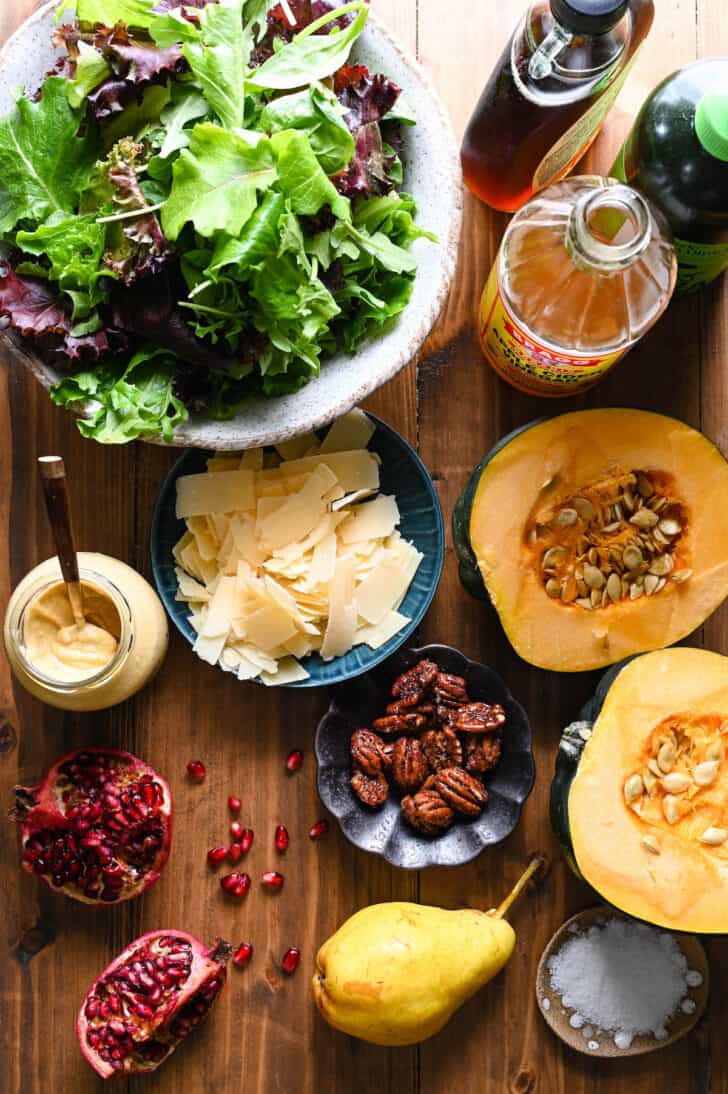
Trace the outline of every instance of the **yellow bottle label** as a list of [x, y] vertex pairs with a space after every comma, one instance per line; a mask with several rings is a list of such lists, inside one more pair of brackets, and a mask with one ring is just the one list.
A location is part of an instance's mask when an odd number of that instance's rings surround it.
[[564, 177], [578, 161], [595, 138], [607, 114], [617, 97], [637, 57], [638, 49], [614, 81], [582, 116], [568, 129], [543, 158], [535, 170], [533, 177], [533, 189], [537, 191]]
[[501, 377], [519, 389], [539, 395], [566, 396], [594, 385], [624, 355], [625, 349], [603, 354], [572, 353], [539, 341], [516, 320], [504, 302], [498, 282], [496, 258], [481, 299], [479, 332], [481, 347], [490, 364]]

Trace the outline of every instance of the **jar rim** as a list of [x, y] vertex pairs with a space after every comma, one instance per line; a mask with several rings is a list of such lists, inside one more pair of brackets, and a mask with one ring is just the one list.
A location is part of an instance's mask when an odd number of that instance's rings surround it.
[[118, 586], [104, 575], [87, 567], [79, 567], [79, 576], [81, 581], [101, 589], [112, 601], [119, 617], [120, 631], [116, 652], [108, 663], [88, 675], [72, 680], [59, 680], [40, 671], [26, 655], [22, 638], [22, 627], [24, 616], [30, 605], [48, 590], [63, 584], [63, 579], [59, 572], [58, 576], [43, 576], [31, 584], [14, 609], [14, 618], [10, 620], [10, 630], [16, 655], [25, 673], [35, 682], [49, 689], [63, 693], [70, 693], [95, 687], [106, 682], [127, 660], [133, 644], [132, 611], [126, 596]]

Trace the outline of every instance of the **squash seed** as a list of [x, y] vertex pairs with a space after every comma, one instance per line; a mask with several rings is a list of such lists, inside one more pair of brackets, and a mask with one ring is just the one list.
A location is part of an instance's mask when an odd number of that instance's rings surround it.
[[728, 837], [728, 830], [719, 827], [711, 826], [704, 831], [700, 837], [700, 842], [709, 846], [718, 846], [724, 843]]
[[659, 787], [659, 780], [652, 771], [648, 770], [643, 773], [643, 780], [648, 796], [651, 798], [655, 796]]
[[662, 784], [665, 790], [671, 794], [677, 794], [682, 793], [690, 787], [691, 783], [690, 777], [680, 772], [671, 772], [662, 778]]
[[622, 585], [620, 577], [616, 573], [612, 573], [607, 580], [606, 587], [606, 591], [609, 597], [614, 601], [620, 600], [622, 593]]
[[545, 552], [542, 561], [542, 567], [544, 570], [556, 568], [564, 560], [566, 552], [564, 548], [556, 546], [551, 548]]
[[630, 517], [630, 522], [634, 524], [638, 527], [645, 530], [653, 528], [658, 523], [658, 517], [651, 509], [641, 508]]
[[713, 760], [709, 760], [696, 765], [693, 771], [693, 777], [698, 786], [707, 786], [714, 782], [718, 774], [719, 766], [719, 761]]
[[575, 524], [579, 518], [576, 509], [570, 508], [564, 508], [556, 515], [555, 522], [561, 526], [569, 526]]
[[642, 796], [644, 789], [644, 785], [642, 777], [639, 773], [635, 773], [626, 779], [623, 790], [626, 803], [630, 805]]
[[648, 759], [647, 765], [649, 772], [653, 774], [656, 778], [660, 779], [663, 777], [664, 773], [657, 763], [655, 759]]
[[582, 497], [577, 497], [573, 499], [572, 504], [581, 519], [587, 521], [591, 519], [595, 513], [595, 509], [592, 503], [588, 498]]
[[681, 584], [690, 579], [693, 575], [693, 570], [689, 568], [682, 568], [673, 572], [671, 576], [671, 580], [676, 583]]
[[673, 518], [668, 517], [660, 519], [658, 526], [659, 529], [664, 535], [672, 537], [679, 534], [681, 530], [681, 526], [679, 522]]
[[581, 597], [574, 602], [580, 607], [587, 610], [591, 610], [592, 608], [591, 600], [589, 598]]
[[711, 761], [721, 763], [724, 758], [724, 748], [722, 740], [716, 740], [708, 745], [705, 751], [705, 759]]
[[638, 583], [633, 583], [630, 587], [629, 595], [631, 600], [635, 600], [642, 596], [644, 591], [642, 587]]
[[561, 585], [559, 581], [554, 578], [550, 578], [545, 585], [545, 589], [549, 597], [554, 598], [559, 598], [561, 595]]
[[660, 577], [666, 576], [673, 569], [674, 563], [670, 554], [665, 553], [660, 555], [652, 561], [647, 572]]
[[605, 578], [601, 570], [592, 564], [584, 564], [584, 581], [589, 588], [596, 590], [603, 588], [605, 584]]
[[669, 773], [674, 766], [676, 756], [676, 752], [675, 748], [671, 742], [665, 742], [659, 749], [657, 756], [657, 764], [661, 772], [665, 774]]
[[655, 855], [659, 855], [661, 851], [659, 844], [656, 838], [651, 835], [647, 835], [642, 838], [641, 843], [644, 849]]
[[635, 546], [628, 546], [623, 552], [622, 557], [622, 561], [625, 567], [629, 570], [634, 570], [640, 565], [643, 560], [643, 555], [639, 548]]
[[597, 607], [601, 606], [603, 597], [602, 591], [598, 589], [592, 589], [590, 593], [590, 602], [593, 607]]
[[672, 795], [668, 794], [663, 798], [662, 803], [663, 813], [668, 823], [673, 824], [678, 820], [678, 806], [677, 799]]
[[647, 476], [638, 471], [637, 476], [636, 483], [639, 494], [644, 498], [650, 497], [653, 493], [653, 488], [651, 483]]
[[649, 596], [655, 592], [659, 583], [659, 578], [655, 575], [649, 573], [645, 576], [644, 583], [644, 587], [645, 593]]

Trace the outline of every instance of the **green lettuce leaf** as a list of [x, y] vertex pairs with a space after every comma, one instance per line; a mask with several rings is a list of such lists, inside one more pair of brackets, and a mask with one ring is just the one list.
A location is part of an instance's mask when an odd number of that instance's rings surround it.
[[0, 120], [0, 233], [7, 233], [22, 219], [38, 225], [52, 215], [72, 212], [76, 205], [78, 197], [88, 180], [96, 158], [90, 129], [83, 140], [77, 136], [82, 118], [72, 110], [67, 97], [67, 81], [60, 77], [51, 77], [44, 82], [42, 97], [37, 104], [26, 98], [19, 99], [13, 112]]
[[69, 103], [74, 110], [80, 107], [89, 93], [111, 74], [111, 69], [100, 51], [79, 39], [77, 46], [79, 55], [76, 64], [76, 70], [74, 79], [69, 81], [67, 89]]
[[[329, 11], [308, 25], [289, 42], [285, 44], [259, 67], [248, 74], [249, 83], [258, 88], [276, 90], [291, 90], [329, 77], [347, 61], [351, 48], [365, 26], [368, 16], [368, 9], [365, 0], [355, 0]], [[335, 23], [342, 15], [357, 12], [355, 19], [343, 29], [336, 26], [326, 35], [316, 33], [328, 24]]]
[[333, 175], [347, 166], [354, 152], [354, 139], [343, 118], [343, 110], [335, 96], [327, 87], [317, 83], [304, 90], [272, 99], [263, 109], [257, 121], [258, 127], [266, 132], [272, 133], [284, 130], [303, 130], [308, 137], [314, 153], [326, 175]]
[[52, 389], [51, 398], [57, 405], [78, 409], [79, 404], [94, 400], [101, 404], [91, 417], [80, 419], [77, 424], [82, 435], [105, 444], [123, 444], [142, 436], [161, 436], [167, 443], [172, 440], [176, 426], [188, 419], [188, 410], [174, 394], [173, 388], [176, 371], [176, 359], [165, 350], [152, 347], [138, 352], [126, 367], [100, 366], [92, 371], [80, 372], [66, 378]]
[[341, 220], [332, 231], [332, 241], [336, 244], [350, 240], [369, 258], [373, 259], [386, 270], [400, 274], [406, 272], [415, 273], [417, 265], [416, 260], [412, 254], [392, 241], [387, 235], [379, 231], [371, 234], [365, 229], [358, 229], [352, 224]]
[[236, 237], [257, 206], [257, 192], [268, 188], [276, 180], [276, 168], [271, 142], [263, 137], [255, 144], [212, 123], [200, 123], [192, 130], [189, 148], [183, 150], [174, 164], [172, 191], [162, 210], [162, 225], [168, 239], [176, 240], [184, 224], [190, 220], [201, 235], [210, 236], [218, 230]]
[[272, 190], [266, 192], [256, 210], [248, 220], [237, 239], [222, 234], [217, 238], [212, 257], [205, 271], [206, 276], [214, 279], [221, 270], [234, 265], [237, 276], [241, 276], [253, 266], [275, 251], [278, 244], [278, 225], [285, 208], [285, 199], [283, 194]]
[[34, 232], [18, 231], [16, 238], [17, 245], [24, 251], [35, 256], [46, 255], [50, 263], [50, 268], [46, 275], [68, 293], [74, 303], [73, 320], [86, 318], [105, 295], [98, 285], [100, 278], [111, 275], [101, 262], [105, 246], [106, 228], [105, 224], [97, 224], [94, 216], [73, 216], [38, 227]]
[[102, 24], [106, 26], [113, 26], [119, 21], [131, 26], [141, 28], [148, 28], [156, 17], [152, 10], [157, 0], [66, 0], [60, 6], [56, 14], [56, 21], [60, 21], [66, 11], [74, 8], [79, 22], [91, 24]]
[[243, 0], [218, 0], [199, 11], [199, 33], [197, 38], [186, 41], [183, 46], [183, 53], [210, 106], [223, 125], [229, 129], [243, 127], [245, 98], [245, 74], [247, 55], [242, 19]]
[[171, 100], [161, 113], [160, 121], [164, 130], [164, 135], [159, 154], [162, 159], [166, 159], [175, 152], [190, 145], [190, 131], [185, 128], [189, 122], [205, 117], [209, 111], [207, 101], [193, 85], [175, 82], [171, 90]]
[[270, 142], [276, 155], [279, 183], [281, 189], [289, 199], [293, 210], [301, 215], [316, 215], [324, 205], [328, 205], [334, 214], [342, 220], [350, 220], [351, 213], [349, 200], [339, 194], [317, 160], [307, 135], [296, 130], [287, 130], [273, 134]]

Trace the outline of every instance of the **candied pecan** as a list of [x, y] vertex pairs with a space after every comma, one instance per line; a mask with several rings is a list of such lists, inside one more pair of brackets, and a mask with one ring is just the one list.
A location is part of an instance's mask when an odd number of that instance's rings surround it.
[[384, 743], [379, 736], [366, 729], [357, 729], [352, 736], [350, 748], [352, 757], [358, 767], [367, 775], [374, 776], [380, 773], [385, 766], [385, 762], [382, 750]]
[[437, 835], [450, 826], [454, 817], [453, 811], [436, 791], [429, 789], [423, 789], [413, 796], [408, 796], [402, 799], [401, 807], [403, 816], [406, 822], [416, 829], [427, 835]]
[[460, 767], [451, 767], [441, 771], [435, 776], [434, 787], [447, 804], [457, 811], [467, 816], [474, 817], [479, 815], [488, 798], [487, 793], [479, 780], [475, 778]]
[[462, 677], [450, 674], [439, 672], [434, 682], [434, 693], [437, 700], [441, 703], [449, 705], [459, 705], [470, 701], [466, 690], [465, 681]]
[[501, 738], [496, 735], [482, 735], [468, 737], [465, 742], [466, 756], [466, 769], [471, 772], [483, 773], [496, 767], [500, 759], [501, 753]]
[[415, 706], [420, 702], [425, 692], [431, 685], [438, 674], [438, 667], [431, 661], [423, 660], [399, 676], [392, 685], [391, 692], [392, 698], [401, 701], [404, 706]]
[[438, 702], [435, 713], [435, 720], [438, 725], [442, 727], [446, 727], [451, 725], [454, 718], [455, 708], [443, 705]]
[[437, 730], [430, 730], [423, 734], [421, 740], [424, 753], [430, 768], [434, 773], [447, 767], [458, 766], [462, 763], [463, 754], [461, 744], [454, 731], [448, 728]]
[[363, 803], [373, 809], [381, 807], [387, 799], [389, 788], [388, 782], [381, 772], [372, 776], [357, 769], [351, 779], [351, 785], [355, 793]]
[[384, 772], [391, 772], [392, 758], [394, 747], [394, 741], [390, 740], [382, 741], [381, 753], [382, 751], [382, 766]]
[[466, 733], [479, 733], [490, 732], [500, 729], [505, 722], [506, 717], [503, 707], [499, 704], [489, 704], [481, 702], [471, 702], [459, 708], [454, 714], [453, 727], [458, 731]]
[[433, 705], [429, 704], [421, 704], [414, 707], [409, 706], [406, 702], [396, 701], [387, 706], [386, 711], [386, 715], [416, 714], [420, 715], [430, 722], [435, 714], [435, 709]]
[[373, 720], [372, 730], [386, 736], [399, 736], [416, 734], [426, 727], [427, 720], [423, 715], [409, 713], [389, 716]]
[[394, 781], [404, 792], [411, 792], [417, 790], [422, 784], [428, 773], [427, 764], [421, 744], [416, 738], [406, 737], [401, 737], [396, 740], [393, 748], [391, 772]]

